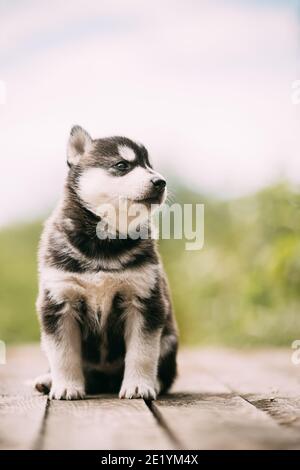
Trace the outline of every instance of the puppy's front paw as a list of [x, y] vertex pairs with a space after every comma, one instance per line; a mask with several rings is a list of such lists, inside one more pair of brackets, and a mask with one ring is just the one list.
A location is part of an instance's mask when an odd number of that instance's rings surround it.
[[74, 382], [64, 381], [66, 382], [60, 381], [53, 381], [49, 396], [50, 399], [63, 400], [78, 400], [84, 398], [85, 394], [84, 384]]
[[147, 381], [144, 379], [132, 379], [130, 380], [124, 380], [121, 389], [119, 393], [119, 398], [123, 399], [124, 398], [130, 399], [135, 398], [142, 398], [146, 400], [156, 400], [157, 391], [155, 389], [155, 385], [150, 382], [152, 381]]

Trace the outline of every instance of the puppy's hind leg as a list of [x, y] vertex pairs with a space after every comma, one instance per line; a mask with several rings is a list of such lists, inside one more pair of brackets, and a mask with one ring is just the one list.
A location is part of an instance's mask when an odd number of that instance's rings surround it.
[[37, 377], [34, 381], [34, 385], [35, 389], [41, 393], [46, 394], [48, 394], [50, 391], [52, 384], [52, 380], [50, 372], [49, 373], [43, 374]]
[[158, 378], [160, 386], [160, 393], [166, 393], [171, 387], [176, 377], [177, 373], [177, 365], [176, 360], [178, 345], [178, 341], [177, 334], [174, 332], [171, 334], [162, 335], [160, 356], [159, 360], [158, 373]]

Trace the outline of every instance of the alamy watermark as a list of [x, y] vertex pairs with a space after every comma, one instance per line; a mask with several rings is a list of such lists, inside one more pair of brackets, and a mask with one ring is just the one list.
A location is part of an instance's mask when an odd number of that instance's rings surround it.
[[292, 84], [291, 96], [291, 100], [293, 105], [299, 105], [300, 103], [300, 80], [295, 80]]
[[294, 340], [291, 346], [294, 351], [292, 354], [291, 359], [292, 363], [295, 365], [299, 365], [300, 363], [300, 340]]
[[175, 203], [171, 205], [165, 204], [161, 206], [155, 204], [147, 205], [120, 198], [117, 204], [102, 204], [97, 211], [100, 220], [97, 226], [96, 233], [99, 239], [150, 239], [148, 238], [156, 239], [160, 238], [166, 240], [172, 239], [181, 240], [185, 240], [185, 249], [188, 251], [201, 250], [204, 245], [204, 204], [183, 204]]
[[6, 364], [6, 346], [5, 342], [0, 340], [0, 365], [2, 365]]

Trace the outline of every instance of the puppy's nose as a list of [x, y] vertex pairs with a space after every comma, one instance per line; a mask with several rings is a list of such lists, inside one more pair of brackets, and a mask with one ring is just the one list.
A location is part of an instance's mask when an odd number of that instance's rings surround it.
[[155, 188], [155, 189], [160, 190], [162, 190], [166, 185], [166, 181], [163, 179], [158, 177], [154, 177], [151, 181]]

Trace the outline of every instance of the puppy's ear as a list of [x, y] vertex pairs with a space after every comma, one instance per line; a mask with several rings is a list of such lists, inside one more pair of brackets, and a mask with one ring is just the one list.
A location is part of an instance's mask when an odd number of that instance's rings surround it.
[[73, 126], [71, 130], [67, 148], [67, 162], [69, 166], [78, 164], [82, 157], [91, 150], [92, 146], [92, 139], [90, 135], [84, 129], [77, 125]]

